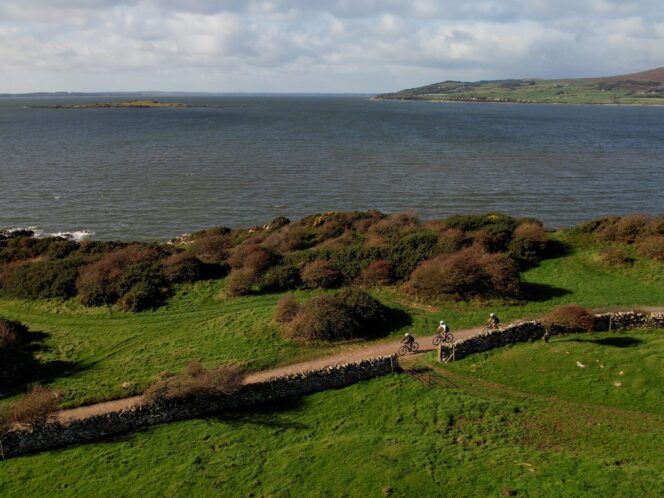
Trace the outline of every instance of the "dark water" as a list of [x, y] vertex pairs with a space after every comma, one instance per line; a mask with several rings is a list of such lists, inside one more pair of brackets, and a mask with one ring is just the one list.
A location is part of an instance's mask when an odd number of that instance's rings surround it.
[[281, 215], [295, 217], [327, 210], [376, 209], [387, 212], [413, 210], [428, 218], [458, 213], [496, 211], [537, 217], [553, 226], [570, 225], [597, 215], [631, 212], [664, 213], [664, 108], [579, 106], [373, 102], [361, 97], [251, 97], [179, 98], [175, 100], [221, 107], [178, 109], [106, 109], [62, 110], [23, 108], [32, 104], [71, 103], [74, 99], [0, 99], [0, 227], [33, 226], [48, 232], [89, 230], [98, 238], [146, 239], [165, 238], [211, 226], [251, 226]]

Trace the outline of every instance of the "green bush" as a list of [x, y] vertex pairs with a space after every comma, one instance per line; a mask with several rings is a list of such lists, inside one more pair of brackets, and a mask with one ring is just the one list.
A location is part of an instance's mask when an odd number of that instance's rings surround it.
[[271, 268], [265, 273], [262, 276], [259, 283], [260, 290], [266, 292], [276, 292], [296, 289], [301, 284], [300, 271], [295, 265], [279, 265]]
[[167, 280], [174, 283], [194, 282], [200, 279], [204, 272], [204, 265], [199, 259], [190, 253], [186, 252], [179, 252], [171, 255], [162, 261], [164, 275]]
[[405, 280], [420, 263], [436, 254], [438, 241], [438, 236], [435, 232], [428, 230], [418, 230], [396, 238], [391, 238], [384, 249], [384, 259], [389, 262], [393, 277], [397, 280]]
[[500, 213], [488, 213], [490, 214], [470, 215], [454, 215], [449, 217], [444, 220], [446, 225], [450, 228], [456, 228], [465, 232], [476, 231], [490, 227], [494, 230], [511, 232], [516, 228], [517, 222], [514, 218]]
[[81, 260], [77, 258], [68, 258], [63, 260], [55, 260], [32, 263], [24, 263], [4, 271], [0, 283], [2, 290], [10, 295], [25, 299], [43, 299], [54, 298], [67, 299], [73, 297], [76, 292], [76, 281]]

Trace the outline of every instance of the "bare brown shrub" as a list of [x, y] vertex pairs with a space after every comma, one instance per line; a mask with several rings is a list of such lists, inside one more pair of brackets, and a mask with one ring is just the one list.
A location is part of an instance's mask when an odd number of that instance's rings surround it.
[[566, 305], [554, 309], [545, 315], [541, 322], [548, 328], [555, 327], [559, 327], [569, 331], [589, 331], [593, 330], [595, 323], [595, 318], [588, 310], [576, 305]]
[[284, 252], [306, 249], [314, 244], [314, 234], [309, 228], [299, 224], [290, 224], [270, 234], [264, 241], [263, 246], [277, 251]]
[[257, 272], [261, 272], [268, 268], [272, 263], [274, 259], [273, 254], [259, 245], [254, 243], [244, 243], [234, 249], [227, 261], [233, 268], [243, 268]]
[[300, 307], [299, 303], [293, 295], [286, 295], [280, 299], [277, 303], [275, 311], [274, 320], [278, 323], [282, 324], [290, 322], [297, 314]]
[[11, 408], [11, 418], [13, 423], [23, 424], [27, 424], [32, 426], [44, 424], [48, 419], [50, 414], [56, 410], [61, 394], [57, 391], [37, 385], [31, 387], [28, 393], [14, 403]]
[[231, 238], [228, 233], [213, 233], [203, 236], [194, 240], [189, 249], [203, 261], [210, 263], [218, 263], [223, 261], [229, 256], [229, 251], [232, 246]]
[[310, 288], [318, 288], [327, 289], [332, 288], [340, 284], [342, 275], [341, 273], [333, 264], [326, 260], [319, 259], [305, 265], [301, 273], [301, 278], [305, 285]]
[[636, 251], [640, 256], [645, 257], [659, 261], [664, 261], [664, 235], [652, 235], [638, 240], [636, 244]]
[[164, 275], [169, 281], [178, 283], [189, 282], [193, 282], [199, 279], [202, 273], [202, 266], [200, 260], [192, 254], [187, 252], [179, 252], [171, 255], [165, 259], [162, 263], [164, 271]]
[[632, 262], [632, 258], [630, 258], [626, 250], [621, 247], [612, 246], [603, 248], [599, 251], [599, 255], [602, 262], [603, 263], [608, 266], [623, 266]]
[[664, 235], [664, 214], [653, 218], [648, 221], [644, 230], [645, 234], [654, 235]]
[[391, 271], [389, 264], [386, 260], [375, 260], [362, 270], [358, 279], [358, 281], [361, 285], [368, 286], [377, 286], [390, 284], [392, 280]]
[[238, 366], [223, 366], [207, 370], [197, 360], [189, 363], [183, 373], [158, 381], [147, 389], [144, 393], [144, 399], [150, 403], [179, 399], [203, 399], [216, 396], [232, 394], [240, 389], [243, 384], [245, 375]]
[[605, 240], [627, 243], [633, 243], [645, 230], [648, 219], [647, 216], [639, 214], [625, 216], [619, 219], [612, 224], [608, 224], [599, 230], [599, 237]]
[[421, 263], [412, 274], [406, 286], [407, 290], [420, 297], [438, 299], [442, 298], [465, 299], [474, 297], [489, 298], [502, 297], [502, 298], [519, 296], [521, 282], [518, 268], [513, 260], [504, 254], [492, 254], [487, 252], [479, 246], [472, 246], [450, 255], [442, 255]]
[[410, 228], [415, 228], [420, 224], [417, 216], [415, 213], [405, 212], [403, 213], [399, 213], [387, 216], [376, 223], [371, 227], [370, 232], [384, 236], [401, 232]]

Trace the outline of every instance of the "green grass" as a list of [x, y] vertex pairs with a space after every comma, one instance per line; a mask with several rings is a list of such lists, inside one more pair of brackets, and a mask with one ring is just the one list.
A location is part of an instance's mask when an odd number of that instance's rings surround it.
[[[521, 344], [440, 368], [430, 357], [419, 361], [434, 366], [446, 379], [431, 389], [405, 375], [392, 375], [342, 389], [313, 395], [291, 404], [157, 427], [118, 439], [1, 462], [0, 496], [287, 496], [385, 496], [390, 490], [393, 496], [500, 496], [511, 491], [520, 496], [662, 496], [664, 485], [661, 481], [664, 401], [654, 380], [661, 379], [663, 331], [641, 331], [628, 334], [639, 342], [623, 349], [596, 341], [620, 336], [613, 334], [583, 334], [553, 338], [550, 343]], [[560, 346], [571, 353], [563, 358], [601, 359], [611, 369], [625, 367], [626, 379], [656, 377], [652, 382], [628, 383], [622, 388], [605, 393], [606, 372], [596, 368], [570, 370], [565, 361], [555, 362]], [[660, 367], [645, 365], [651, 356], [659, 357]]]
[[[229, 363], [241, 363], [249, 372], [332, 353], [340, 348], [363, 346], [361, 341], [337, 345], [321, 344], [305, 345], [282, 339], [272, 319], [274, 307], [281, 295], [275, 294], [228, 299], [219, 297], [224, 281], [209, 281], [183, 287], [167, 306], [154, 312], [126, 313], [104, 308], [86, 308], [73, 302], [36, 302], [0, 299], [0, 316], [23, 321], [34, 331], [44, 332], [43, 349], [37, 354], [41, 362], [34, 379], [51, 385], [63, 391], [65, 406], [73, 406], [142, 392], [163, 370], [178, 371], [191, 359], [200, 359], [208, 366]], [[432, 333], [439, 319], [444, 317], [456, 330], [482, 324], [491, 310], [505, 320], [539, 315], [561, 304], [574, 303], [594, 308], [664, 305], [664, 264], [638, 258], [634, 264], [623, 268], [609, 268], [598, 262], [596, 249], [574, 241], [577, 248], [567, 256], [547, 260], [524, 274], [524, 279], [531, 284], [537, 299], [526, 302], [468, 302], [421, 306], [394, 289], [379, 290], [375, 293], [384, 303], [407, 312], [413, 324], [405, 326], [417, 335]], [[403, 327], [394, 330], [392, 336], [403, 335]], [[130, 389], [121, 388], [124, 381], [133, 385]]]

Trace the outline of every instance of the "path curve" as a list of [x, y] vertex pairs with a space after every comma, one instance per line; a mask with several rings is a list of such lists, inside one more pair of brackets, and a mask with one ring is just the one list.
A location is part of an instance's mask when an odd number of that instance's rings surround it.
[[[275, 377], [317, 369], [342, 363], [355, 362], [381, 356], [395, 354], [400, 345], [399, 339], [387, 342], [374, 343], [361, 347], [357, 347], [345, 352], [313, 360], [296, 363], [246, 375], [244, 383], [249, 384], [263, 382]], [[141, 405], [143, 401], [142, 396], [135, 396], [59, 411], [54, 415], [55, 419], [61, 423], [65, 423], [107, 413], [115, 412]], [[455, 340], [464, 339], [476, 335], [484, 330], [483, 326], [455, 331], [453, 333]], [[415, 337], [420, 346], [419, 352], [424, 353], [435, 349], [432, 343], [433, 336]], [[629, 308], [614, 308], [609, 311], [627, 311], [638, 310], [648, 312], [664, 312], [664, 307], [636, 307]]]

